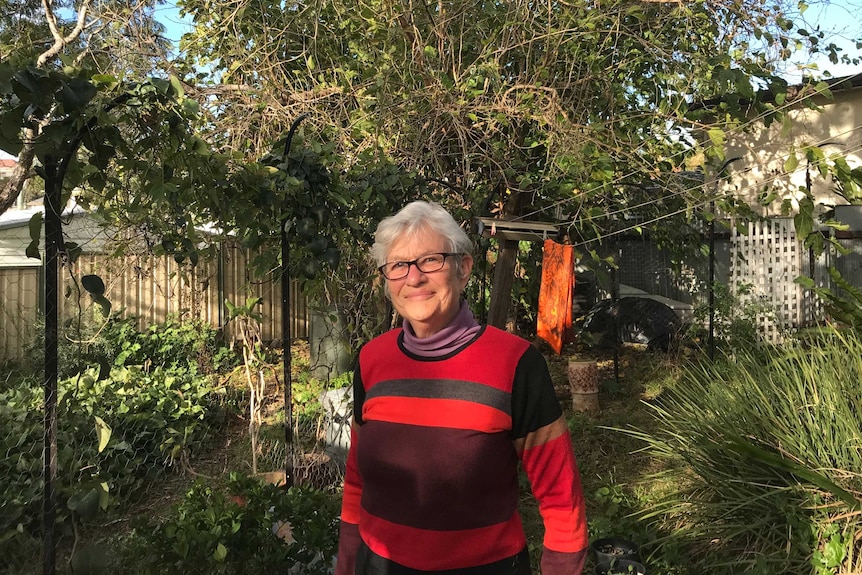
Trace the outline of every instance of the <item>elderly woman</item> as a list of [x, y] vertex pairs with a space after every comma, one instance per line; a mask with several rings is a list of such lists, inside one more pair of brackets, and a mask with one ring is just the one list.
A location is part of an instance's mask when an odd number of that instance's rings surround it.
[[519, 495], [518, 462], [525, 468], [546, 527], [541, 565], [542, 575], [578, 575], [582, 570], [588, 542], [582, 490], [568, 431], [543, 355], [527, 341], [492, 327], [478, 325], [462, 296], [473, 265], [471, 241], [450, 214], [438, 205], [417, 200], [379, 224], [371, 252], [386, 282], [386, 291], [404, 324], [374, 339], [362, 348], [354, 377], [354, 419], [345, 480], [336, 575], [389, 575], [443, 573], [450, 575], [527, 575], [531, 573], [526, 540], [517, 508]]

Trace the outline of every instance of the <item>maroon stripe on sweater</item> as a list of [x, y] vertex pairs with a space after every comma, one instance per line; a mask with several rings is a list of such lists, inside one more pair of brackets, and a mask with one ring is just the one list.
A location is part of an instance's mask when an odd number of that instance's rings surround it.
[[415, 426], [367, 420], [362, 429], [362, 441], [358, 444], [357, 459], [363, 480], [362, 507], [368, 512], [389, 522], [429, 530], [463, 530], [480, 528], [511, 520], [516, 510], [517, 496], [517, 457], [508, 433], [484, 433], [470, 430]]

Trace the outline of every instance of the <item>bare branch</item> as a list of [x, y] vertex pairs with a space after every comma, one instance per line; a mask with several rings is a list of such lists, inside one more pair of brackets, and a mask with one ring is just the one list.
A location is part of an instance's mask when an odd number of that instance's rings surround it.
[[47, 23], [54, 39], [54, 43], [50, 48], [40, 55], [37, 61], [37, 67], [42, 67], [50, 59], [56, 56], [64, 47], [78, 38], [85, 28], [87, 13], [90, 4], [90, 0], [83, 0], [78, 11], [78, 18], [75, 27], [64, 37], [58, 26], [57, 18], [53, 6], [53, 0], [42, 0], [42, 4], [44, 9]]

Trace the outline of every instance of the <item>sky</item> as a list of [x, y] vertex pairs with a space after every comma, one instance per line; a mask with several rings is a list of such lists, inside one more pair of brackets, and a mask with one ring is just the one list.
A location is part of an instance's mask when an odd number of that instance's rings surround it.
[[[827, 34], [825, 41], [830, 41], [843, 48], [845, 53], [851, 56], [862, 56], [862, 52], [856, 48], [854, 40], [862, 36], [862, 0], [825, 0], [820, 4], [813, 4], [798, 17], [804, 22], [807, 30], [812, 30], [817, 26]], [[856, 66], [840, 64], [836, 65], [829, 62], [827, 58], [823, 57], [815, 60], [818, 72], [829, 71], [833, 77], [845, 76], [862, 72], [862, 66]], [[785, 78], [792, 83], [799, 82], [804, 75], [816, 75], [814, 70], [806, 70], [792, 65], [805, 63], [801, 57], [791, 57], [791, 64], [785, 72]]]
[[180, 38], [184, 32], [191, 29], [191, 20], [186, 18], [179, 17], [179, 10], [174, 3], [170, 2], [156, 8], [156, 19], [162, 23], [166, 28], [166, 37], [175, 43], [173, 44], [178, 44]]

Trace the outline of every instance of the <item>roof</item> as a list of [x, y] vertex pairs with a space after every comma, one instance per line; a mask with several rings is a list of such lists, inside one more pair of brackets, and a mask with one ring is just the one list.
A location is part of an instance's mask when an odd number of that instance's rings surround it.
[[[785, 84], [788, 101], [816, 95], [820, 93], [815, 87], [821, 82], [825, 82], [831, 92], [846, 91], [862, 87], [862, 72], [839, 77], [819, 79], [811, 78], [804, 78], [800, 83], [792, 85]], [[709, 109], [725, 101], [727, 97], [723, 95], [691, 103], [689, 110]], [[764, 102], [775, 102], [777, 91], [771, 88], [757, 91], [757, 100]], [[740, 106], [747, 106], [753, 103], [751, 99], [739, 97], [738, 102]]]
[[[27, 226], [34, 214], [39, 213], [44, 213], [44, 206], [36, 206], [23, 209], [10, 209], [0, 215], [0, 229], [6, 229]], [[77, 215], [86, 211], [75, 203], [65, 209], [61, 215], [65, 217]]]

